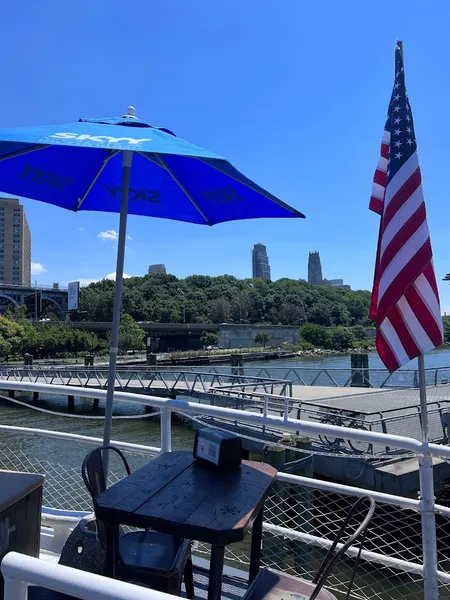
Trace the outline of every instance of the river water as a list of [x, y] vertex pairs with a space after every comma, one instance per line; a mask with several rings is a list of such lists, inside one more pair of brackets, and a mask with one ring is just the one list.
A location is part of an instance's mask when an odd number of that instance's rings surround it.
[[[39, 402], [30, 403], [30, 395], [18, 393], [17, 398], [30, 404], [30, 408], [15, 405], [6, 400], [0, 400], [0, 424], [12, 425], [77, 433], [102, 438], [104, 408], [100, 406], [98, 413], [93, 413], [90, 401], [75, 399], [75, 414], [86, 418], [81, 419], [67, 415], [67, 399], [61, 396], [41, 395]], [[140, 419], [116, 419], [113, 423], [113, 439], [155, 446], [160, 446], [159, 422], [152, 418]], [[246, 367], [264, 368], [275, 377], [279, 367], [297, 367], [311, 369], [350, 369], [350, 359], [348, 355], [305, 357], [267, 361], [258, 361], [245, 363]], [[172, 431], [172, 444], [175, 449], [192, 448], [193, 434], [192, 429], [181, 424], [174, 423]], [[446, 367], [450, 365], [450, 348], [447, 347], [427, 354], [425, 361], [426, 368]], [[144, 414], [141, 407], [124, 403], [116, 403], [114, 413], [117, 417]], [[369, 368], [384, 368], [376, 352], [369, 353]], [[38, 408], [66, 414], [62, 416], [40, 412], [32, 408]], [[61, 453], [61, 458], [64, 458], [65, 445], [58, 441], [55, 446]], [[404, 369], [415, 369], [417, 362], [413, 361]], [[229, 371], [229, 366], [218, 366], [217, 370]]]

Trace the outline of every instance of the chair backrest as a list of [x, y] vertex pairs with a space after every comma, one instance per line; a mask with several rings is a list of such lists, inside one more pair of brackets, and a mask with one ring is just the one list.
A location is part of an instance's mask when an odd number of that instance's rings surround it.
[[[354, 574], [358, 565], [360, 555], [365, 534], [367, 530], [375, 510], [375, 501], [368, 493], [356, 500], [350, 509], [331, 546], [314, 579], [313, 583], [317, 584], [315, 589], [309, 600], [315, 600], [326, 581], [338, 559], [346, 553], [349, 547], [357, 542], [361, 538], [361, 544], [352, 578], [350, 582], [347, 594], [347, 599], [350, 595], [351, 587], [353, 583]], [[338, 543], [342, 542], [345, 531], [357, 509], [366, 502], [368, 503], [368, 509], [364, 517], [354, 532], [348, 538], [336, 552]]]
[[88, 453], [83, 462], [81, 470], [82, 477], [86, 487], [92, 498], [94, 510], [97, 520], [97, 525], [100, 541], [104, 548], [106, 544], [106, 529], [104, 523], [98, 518], [97, 511], [96, 499], [107, 487], [103, 458], [103, 452], [108, 452], [112, 451], [120, 457], [123, 463], [127, 475], [130, 475], [131, 471], [128, 463], [122, 451], [113, 446], [103, 446], [94, 449]]

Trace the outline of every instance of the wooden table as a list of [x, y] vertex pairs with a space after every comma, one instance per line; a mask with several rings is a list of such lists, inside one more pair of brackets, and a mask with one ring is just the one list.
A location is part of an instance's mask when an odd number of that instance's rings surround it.
[[248, 530], [253, 526], [249, 577], [251, 582], [259, 571], [264, 501], [278, 471], [268, 464], [244, 460], [241, 466], [234, 471], [220, 472], [211, 466], [202, 464], [194, 459], [191, 452], [177, 451], [161, 455], [103, 492], [96, 500], [97, 516], [107, 524], [107, 550], [105, 574], [114, 577], [115, 554], [118, 544], [119, 524], [143, 528], [149, 528], [183, 538], [211, 543], [211, 555], [208, 600], [220, 600], [225, 546], [243, 540]]

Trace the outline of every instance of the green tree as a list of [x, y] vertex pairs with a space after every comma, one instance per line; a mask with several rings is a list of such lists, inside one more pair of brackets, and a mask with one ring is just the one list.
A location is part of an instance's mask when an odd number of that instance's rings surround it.
[[327, 348], [329, 345], [329, 334], [326, 328], [316, 324], [305, 324], [301, 329], [301, 339], [311, 344], [316, 347], [321, 348]]
[[444, 316], [446, 317], [443, 317], [444, 340], [446, 342], [450, 342], [450, 317]]
[[263, 344], [265, 350], [266, 344], [270, 341], [270, 337], [269, 333], [265, 332], [257, 332], [255, 336], [254, 340], [256, 344]]
[[144, 339], [145, 335], [144, 331], [129, 314], [124, 314], [121, 318], [121, 322], [119, 332], [119, 350], [123, 353], [130, 350], [141, 350], [144, 346]]
[[338, 350], [345, 350], [353, 347], [354, 343], [354, 339], [351, 330], [342, 326], [338, 326], [331, 331], [330, 339], [332, 348]]
[[218, 343], [219, 338], [218, 335], [213, 332], [207, 332], [205, 331], [201, 333], [200, 342], [205, 346], [216, 346]]
[[358, 341], [362, 341], [366, 339], [367, 337], [366, 332], [364, 327], [360, 325], [356, 325], [351, 329], [354, 339]]

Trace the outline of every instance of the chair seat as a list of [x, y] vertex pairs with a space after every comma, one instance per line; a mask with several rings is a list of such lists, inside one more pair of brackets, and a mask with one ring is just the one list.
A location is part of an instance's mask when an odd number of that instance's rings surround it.
[[139, 531], [126, 534], [120, 537], [119, 542], [119, 551], [121, 559], [126, 567], [132, 569], [139, 569], [157, 571], [163, 571], [167, 573], [179, 571], [182, 567], [190, 547], [189, 541], [179, 538], [175, 538], [170, 535], [152, 531]]
[[[317, 586], [311, 582], [268, 569], [263, 569], [258, 575], [251, 584], [243, 600], [308, 600]], [[336, 600], [335, 596], [330, 593], [326, 589], [322, 588], [317, 596], [317, 600]]]

